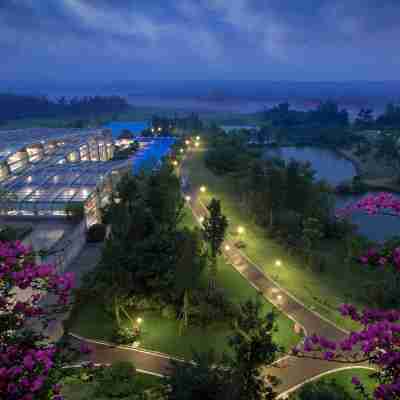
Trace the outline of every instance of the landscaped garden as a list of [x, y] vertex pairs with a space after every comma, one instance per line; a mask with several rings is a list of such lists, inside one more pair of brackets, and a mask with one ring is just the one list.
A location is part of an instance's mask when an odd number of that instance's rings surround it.
[[[358, 295], [365, 292], [365, 273], [357, 263], [344, 263], [345, 244], [341, 240], [332, 240], [321, 242], [316, 250], [324, 261], [324, 268], [320, 271], [308, 268], [302, 259], [291, 254], [260, 226], [249, 213], [248, 209], [241, 205], [240, 196], [235, 180], [227, 175], [216, 175], [206, 167], [204, 160], [205, 151], [197, 151], [192, 154], [185, 163], [191, 183], [195, 188], [205, 184], [207, 189], [204, 193], [200, 193], [200, 199], [205, 204], [213, 197], [220, 199], [225, 213], [229, 220], [229, 234], [238, 239], [237, 228], [241, 225], [245, 230], [240, 238], [245, 244], [245, 253], [264, 270], [267, 275], [275, 280], [291, 292], [304, 303], [336, 323], [349, 328], [354, 328], [356, 324], [342, 318], [338, 311], [339, 306], [346, 301], [358, 305], [362, 305]], [[281, 260], [281, 265], [276, 265], [276, 260]]]
[[[196, 325], [190, 326], [180, 335], [180, 322], [173, 312], [169, 314], [165, 312], [149, 311], [134, 311], [131, 316], [134, 321], [140, 317], [142, 321], [140, 328], [142, 333], [139, 340], [141, 348], [167, 353], [175, 356], [189, 358], [193, 349], [200, 352], [204, 352], [213, 348], [219, 353], [229, 351], [228, 336], [231, 332], [230, 324], [225, 322], [213, 323], [204, 327]], [[250, 299], [259, 299], [262, 303], [263, 312], [266, 313], [274, 310], [278, 315], [277, 324], [278, 330], [274, 335], [276, 342], [288, 349], [298, 343], [300, 337], [294, 333], [294, 325], [292, 321], [278, 311], [269, 303], [231, 266], [227, 264], [221, 255], [218, 260], [217, 287], [222, 290], [228, 301], [236, 305]], [[79, 306], [79, 310], [74, 313], [69, 327], [70, 331], [79, 335], [90, 338], [111, 341], [116, 328], [116, 322], [111, 312], [107, 312], [103, 304], [95, 297]], [[190, 228], [198, 227], [198, 225], [189, 208], [185, 206], [184, 215], [180, 225]], [[201, 281], [204, 290], [207, 290], [207, 272], [204, 271]], [[123, 319], [122, 323], [124, 328], [129, 329], [131, 322], [127, 319]]]

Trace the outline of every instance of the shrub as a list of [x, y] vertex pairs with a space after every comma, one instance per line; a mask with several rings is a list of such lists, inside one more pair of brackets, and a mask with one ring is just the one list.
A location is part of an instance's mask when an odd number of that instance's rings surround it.
[[114, 331], [112, 337], [112, 341], [115, 343], [119, 344], [130, 345], [132, 344], [139, 339], [140, 336], [140, 332], [139, 328], [133, 329], [134, 328], [122, 327], [117, 327]]
[[106, 233], [106, 225], [102, 224], [95, 224], [89, 227], [86, 235], [87, 241], [87, 242], [92, 243], [100, 242], [104, 241]]
[[163, 308], [161, 313], [162, 315], [162, 317], [169, 319], [176, 319], [176, 311], [174, 307], [170, 305], [167, 306]]
[[319, 399], [328, 400], [353, 400], [353, 397], [346, 392], [344, 388], [340, 386], [333, 380], [323, 380], [313, 383], [309, 383], [300, 388], [300, 389], [290, 396], [289, 400], [321, 400]]

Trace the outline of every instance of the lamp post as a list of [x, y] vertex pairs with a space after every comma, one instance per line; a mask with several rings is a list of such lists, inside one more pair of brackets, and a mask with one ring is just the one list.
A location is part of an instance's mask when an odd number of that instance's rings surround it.
[[205, 193], [207, 189], [206, 188], [203, 184], [200, 188], [200, 192], [203, 193]]
[[243, 235], [245, 232], [245, 228], [243, 226], [239, 226], [237, 229], [237, 233], [240, 235]]
[[281, 260], [277, 259], [275, 262], [275, 266], [280, 267], [282, 264]]
[[187, 195], [186, 197], [185, 195], [185, 200], [188, 202], [192, 201], [191, 200], [191, 196]]

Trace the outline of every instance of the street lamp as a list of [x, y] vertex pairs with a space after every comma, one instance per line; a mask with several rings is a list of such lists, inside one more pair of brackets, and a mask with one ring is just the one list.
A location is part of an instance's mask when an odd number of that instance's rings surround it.
[[191, 199], [191, 196], [187, 195], [186, 197], [185, 195], [185, 199], [188, 203]]
[[245, 232], [245, 230], [243, 226], [239, 226], [237, 229], [238, 234], [241, 235]]
[[275, 262], [275, 266], [280, 267], [282, 264], [281, 260], [277, 259]]
[[201, 193], [205, 193], [206, 192], [206, 188], [204, 185], [200, 187], [200, 191]]

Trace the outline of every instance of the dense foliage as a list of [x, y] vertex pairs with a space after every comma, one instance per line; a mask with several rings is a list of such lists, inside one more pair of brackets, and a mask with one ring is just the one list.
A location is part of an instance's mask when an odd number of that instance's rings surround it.
[[87, 116], [95, 114], [119, 112], [126, 111], [129, 107], [126, 100], [117, 96], [98, 96], [67, 99], [62, 97], [55, 101], [43, 96], [39, 97], [23, 95], [5, 94], [0, 94], [0, 121], [6, 121], [16, 119], [27, 118], [63, 116], [73, 115], [74, 116]]
[[309, 383], [303, 386], [290, 396], [290, 400], [357, 400], [348, 394], [344, 388], [335, 382], [335, 380], [326, 380], [328, 379], [315, 382]]
[[[329, 340], [324, 337], [315, 335], [306, 338], [304, 345], [295, 349], [295, 354], [305, 357], [322, 357], [327, 360], [336, 360], [355, 363], [368, 362], [377, 371], [373, 374], [378, 384], [373, 394], [375, 399], [400, 399], [400, 313], [397, 300], [393, 298], [396, 308], [391, 308], [392, 304], [386, 304], [388, 309], [378, 309], [370, 308], [360, 311], [354, 306], [350, 304], [344, 304], [341, 308], [342, 315], [356, 322], [361, 326], [360, 330], [350, 333], [344, 340], [337, 342]], [[392, 274], [386, 285], [392, 285], [394, 280], [396, 287], [395, 293], [398, 293], [399, 287], [398, 283], [399, 279], [400, 249], [398, 240], [392, 240], [377, 248], [371, 248], [360, 259], [361, 264], [371, 268], [379, 268], [383, 271], [388, 269]], [[371, 215], [382, 213], [400, 217], [400, 201], [390, 194], [383, 193], [376, 195], [371, 195], [348, 207], [339, 214], [343, 217], [356, 210], [362, 210]], [[370, 398], [362, 383], [354, 376], [353, 383], [363, 398]]]
[[218, 358], [213, 351], [205, 354], [194, 354], [194, 363], [186, 364], [174, 362], [171, 376], [165, 378], [165, 395], [167, 400], [250, 400], [267, 400], [274, 399], [276, 395], [274, 388], [277, 382], [275, 378], [271, 376], [266, 377], [262, 370], [263, 366], [268, 365], [275, 361], [277, 353], [281, 350], [273, 341], [272, 336], [276, 329], [274, 314], [262, 315], [260, 303], [249, 301], [241, 305], [239, 313], [233, 322], [230, 340], [231, 354], [225, 354]]
[[[51, 399], [61, 400], [59, 382], [66, 372], [62, 367], [69, 362], [74, 353], [64, 342], [52, 343], [47, 334], [50, 324], [57, 323], [57, 316], [67, 310], [69, 303], [69, 297], [73, 282], [73, 276], [68, 273], [62, 275], [58, 274], [54, 266], [45, 264], [36, 264], [34, 254], [19, 241], [12, 242], [0, 242], [0, 398], [6, 400], [47, 400]], [[55, 301], [48, 301], [49, 297]]]

